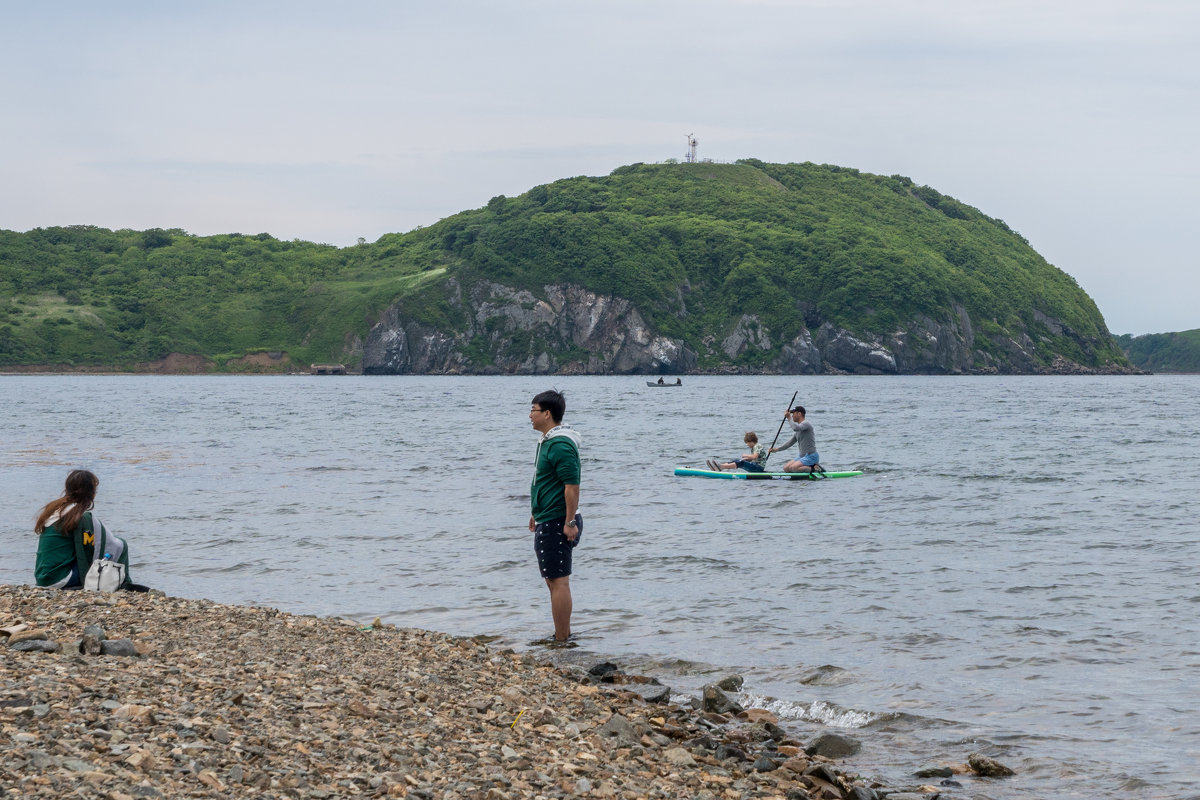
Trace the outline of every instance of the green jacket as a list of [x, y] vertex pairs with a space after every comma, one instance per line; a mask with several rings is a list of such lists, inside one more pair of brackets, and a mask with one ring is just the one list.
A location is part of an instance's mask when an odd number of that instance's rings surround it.
[[[94, 557], [95, 535], [93, 517], [90, 511], [83, 514], [79, 523], [69, 537], [64, 535], [55, 524], [49, 525], [39, 537], [35, 569], [35, 579], [38, 586], [64, 587], [74, 567], [78, 567], [77, 580], [70, 585], [81, 585]], [[125, 546], [118, 560], [126, 566], [126, 583], [132, 582], [129, 576], [129, 548]]]
[[535, 458], [535, 472], [531, 487], [531, 514], [535, 522], [539, 523], [564, 517], [566, 513], [566, 503], [564, 495], [564, 486], [580, 484], [581, 469], [579, 453], [580, 438], [577, 432], [565, 425], [560, 425], [551, 430], [539, 441]]

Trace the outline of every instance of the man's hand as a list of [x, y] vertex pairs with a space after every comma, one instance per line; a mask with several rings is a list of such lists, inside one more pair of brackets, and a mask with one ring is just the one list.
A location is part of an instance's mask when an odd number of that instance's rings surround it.
[[534, 532], [536, 527], [534, 519], [531, 514], [528, 524], [528, 528], [530, 532]]

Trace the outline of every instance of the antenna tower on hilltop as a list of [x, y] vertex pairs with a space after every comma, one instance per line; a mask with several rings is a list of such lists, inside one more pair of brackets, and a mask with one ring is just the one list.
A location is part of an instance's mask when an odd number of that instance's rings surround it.
[[685, 155], [685, 161], [689, 163], [695, 163], [697, 160], [697, 150], [698, 142], [694, 135], [689, 133], [687, 136], [688, 144], [688, 149]]

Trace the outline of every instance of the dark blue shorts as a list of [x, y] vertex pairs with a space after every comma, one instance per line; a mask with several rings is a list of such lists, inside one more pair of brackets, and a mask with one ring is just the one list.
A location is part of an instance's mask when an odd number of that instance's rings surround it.
[[572, 556], [573, 550], [580, 540], [583, 532], [583, 520], [579, 513], [575, 517], [578, 532], [573, 543], [568, 541], [563, 531], [565, 518], [560, 518], [536, 524], [534, 534], [534, 546], [540, 573], [543, 578], [551, 579], [569, 576], [572, 570]]

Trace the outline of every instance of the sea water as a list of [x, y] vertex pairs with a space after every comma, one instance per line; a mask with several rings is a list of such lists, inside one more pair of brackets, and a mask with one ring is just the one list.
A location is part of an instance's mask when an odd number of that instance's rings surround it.
[[[526, 525], [534, 443], [526, 412], [533, 394], [553, 386], [567, 391], [569, 421], [583, 434], [582, 510], [587, 522], [572, 581], [580, 647], [557, 655], [583, 664], [608, 658], [687, 693], [733, 672], [745, 676], [744, 704], [766, 705], [801, 738], [832, 728], [864, 743], [849, 766], [894, 786], [916, 786], [915, 769], [983, 752], [1018, 770], [1014, 779], [958, 779], [957, 797], [1200, 797], [1200, 377], [685, 377], [681, 388], [648, 388], [643, 377], [267, 377], [15, 376], [0, 378], [3, 436], [0, 440], [0, 582], [30, 583], [36, 543], [31, 524], [39, 507], [59, 494], [68, 468], [88, 467], [101, 477], [96, 514], [131, 543], [133, 579], [173, 594], [467, 634], [492, 634], [519, 650], [550, 632], [548, 595], [537, 572]], [[816, 483], [675, 478], [673, 467], [740, 455], [745, 430], [770, 444], [792, 393], [809, 411], [826, 468], [864, 470], [864, 476]]]

